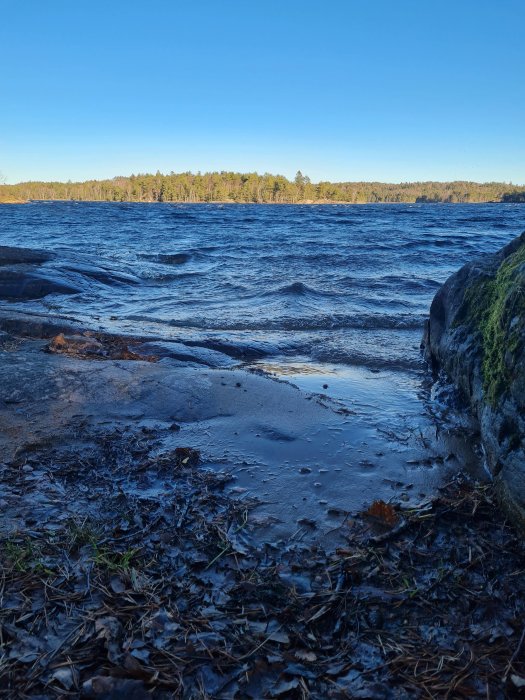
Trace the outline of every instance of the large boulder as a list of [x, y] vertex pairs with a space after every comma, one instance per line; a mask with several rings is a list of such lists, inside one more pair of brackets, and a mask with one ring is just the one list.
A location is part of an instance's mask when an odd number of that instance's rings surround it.
[[525, 232], [498, 252], [470, 262], [449, 278], [436, 295], [432, 303], [423, 342], [426, 357], [436, 370], [443, 370], [455, 384], [471, 406], [479, 421], [482, 442], [485, 449], [487, 465], [498, 487], [502, 502], [514, 520], [525, 526]]

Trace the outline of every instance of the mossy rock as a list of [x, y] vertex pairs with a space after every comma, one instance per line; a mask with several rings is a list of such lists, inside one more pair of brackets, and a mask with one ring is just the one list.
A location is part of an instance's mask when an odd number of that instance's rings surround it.
[[525, 325], [525, 242], [518, 249], [500, 264], [494, 276], [477, 281], [466, 289], [456, 326], [463, 321], [473, 326], [481, 335], [482, 370], [483, 384], [486, 400], [494, 406], [511, 384], [516, 374], [522, 368], [516, 368], [516, 361], [523, 353]]
[[436, 370], [444, 371], [470, 404], [480, 423], [480, 429], [489, 467], [499, 485], [505, 507], [513, 519], [525, 523], [525, 232], [495, 254], [484, 256], [467, 264], [447, 280], [433, 300], [424, 340], [425, 355]]

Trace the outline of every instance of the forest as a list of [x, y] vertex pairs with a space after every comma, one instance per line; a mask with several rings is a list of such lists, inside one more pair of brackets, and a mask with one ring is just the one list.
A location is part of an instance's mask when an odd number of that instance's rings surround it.
[[0, 201], [57, 200], [132, 202], [189, 202], [276, 203], [328, 203], [332, 202], [351, 203], [416, 203], [521, 202], [525, 202], [525, 186], [494, 182], [482, 183], [464, 181], [444, 182], [409, 182], [397, 184], [374, 182], [311, 182], [309, 177], [299, 171], [292, 181], [281, 175], [230, 172], [190, 173], [192, 172], [161, 174], [158, 170], [156, 174], [140, 174], [103, 180], [89, 180], [82, 182], [24, 182], [13, 185], [0, 185]]

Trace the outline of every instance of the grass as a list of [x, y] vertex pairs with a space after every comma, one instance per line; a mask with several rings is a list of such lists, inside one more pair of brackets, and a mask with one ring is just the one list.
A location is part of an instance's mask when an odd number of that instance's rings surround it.
[[54, 571], [44, 564], [43, 559], [43, 553], [41, 547], [33, 542], [29, 537], [24, 537], [20, 539], [13, 537], [5, 540], [0, 550], [2, 562], [5, 566], [6, 570], [23, 574], [33, 573], [37, 574], [54, 575]]
[[[124, 551], [119, 551], [106, 544], [99, 543], [99, 534], [95, 528], [85, 521], [81, 525], [74, 523], [69, 527], [68, 545], [63, 549], [70, 554], [81, 547], [89, 546], [92, 551], [90, 558], [94, 565], [100, 569], [113, 573], [119, 572], [129, 574], [139, 549], [131, 548]], [[52, 575], [57, 573], [44, 564], [43, 542], [34, 543], [32, 539], [26, 536], [20, 538], [13, 536], [4, 540], [1, 546], [0, 553], [3, 567], [8, 570], [22, 574], [34, 573]], [[53, 556], [58, 556], [59, 546], [46, 541], [45, 546]]]
[[89, 546], [92, 551], [91, 560], [97, 567], [113, 572], [118, 572], [129, 573], [131, 569], [131, 565], [137, 554], [139, 549], [133, 548], [123, 551], [116, 550], [107, 544], [100, 541], [103, 536], [97, 527], [86, 519], [82, 523], [72, 522], [69, 527], [69, 547], [70, 551], [74, 551], [82, 547]]
[[129, 573], [131, 569], [131, 565], [139, 550], [133, 548], [122, 552], [113, 550], [108, 547], [101, 547], [95, 546], [92, 560], [95, 565], [113, 572], [118, 572]]

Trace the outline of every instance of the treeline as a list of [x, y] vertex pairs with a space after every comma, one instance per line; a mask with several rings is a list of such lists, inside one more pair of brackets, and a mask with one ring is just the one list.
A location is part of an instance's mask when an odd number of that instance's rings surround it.
[[348, 203], [401, 202], [454, 202], [525, 201], [525, 188], [502, 183], [479, 183], [463, 181], [449, 182], [421, 182], [393, 184], [374, 182], [313, 183], [299, 171], [293, 181], [279, 175], [249, 173], [222, 172], [202, 173], [140, 174], [106, 180], [91, 180], [83, 182], [25, 182], [14, 185], [0, 185], [0, 201], [33, 200], [49, 200], [165, 202], [223, 202], [258, 203], [344, 202]]
[[517, 190], [503, 195], [502, 200], [504, 202], [525, 203], [525, 189], [520, 191]]

